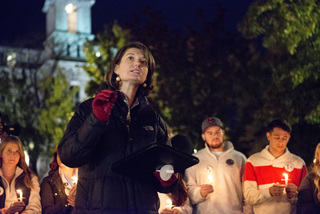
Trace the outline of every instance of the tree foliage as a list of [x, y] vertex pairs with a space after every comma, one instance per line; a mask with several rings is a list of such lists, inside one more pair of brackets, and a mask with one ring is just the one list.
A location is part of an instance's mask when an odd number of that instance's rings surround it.
[[129, 35], [128, 31], [124, 30], [118, 25], [116, 21], [115, 21], [112, 26], [106, 25], [103, 32], [96, 34], [96, 40], [92, 41], [87, 41], [84, 47], [84, 53], [87, 61], [87, 65], [83, 66], [83, 68], [88, 74], [91, 79], [86, 88], [86, 91], [89, 96], [95, 95], [95, 91], [104, 80], [104, 76], [107, 70], [111, 63], [116, 51], [123, 46], [128, 42]]
[[[252, 66], [252, 70], [246, 69], [260, 58], [252, 43], [241, 38], [239, 34], [225, 29], [224, 25], [225, 11], [221, 5], [217, 5], [215, 15], [211, 21], [206, 20], [201, 10], [194, 9], [201, 29], [196, 30], [186, 24], [184, 33], [170, 29], [166, 23], [161, 13], [153, 11], [148, 7], [145, 11], [143, 19], [135, 18], [130, 26], [132, 37], [148, 45], [155, 56], [157, 66], [157, 92], [151, 96], [154, 104], [162, 114], [170, 126], [176, 131], [190, 136], [196, 148], [203, 147], [201, 136], [201, 121], [208, 116], [216, 116], [221, 118], [225, 125], [230, 139], [236, 139], [235, 144], [246, 153], [250, 144], [240, 144], [238, 138], [244, 131], [243, 121], [249, 122], [251, 117], [246, 113], [261, 104], [254, 99], [254, 95], [259, 96], [261, 92], [257, 89], [263, 87], [263, 82], [257, 82], [256, 79], [264, 74]], [[144, 34], [138, 33], [144, 30]]]
[[65, 130], [74, 110], [74, 105], [73, 98], [76, 93], [79, 89], [78, 87], [71, 87], [66, 77], [62, 72], [61, 68], [55, 66], [54, 74], [50, 73], [49, 76], [43, 69], [41, 72], [42, 76], [42, 80], [39, 84], [39, 88], [43, 94], [43, 101], [38, 118], [39, 122], [38, 129], [41, 135], [45, 138], [49, 145], [53, 148], [57, 145], [63, 136]]
[[40, 155], [49, 154], [48, 147], [51, 148], [58, 144], [66, 127], [67, 122], [74, 107], [72, 97], [77, 89], [70, 89], [70, 86], [66, 79], [65, 75], [60, 70], [56, 69], [56, 64], [49, 70], [42, 70], [39, 62], [24, 64], [18, 64], [11, 68], [2, 69], [0, 73], [1, 84], [0, 85], [0, 92], [2, 101], [0, 105], [1, 112], [8, 117], [7, 124], [15, 123], [20, 125], [21, 131], [19, 136], [24, 144], [25, 149], [29, 155], [30, 160], [29, 165], [32, 170], [37, 173], [36, 163]]
[[[319, 128], [320, 120], [320, 84], [319, 80], [320, 74], [320, 63], [319, 59], [320, 49], [320, 7], [317, 1], [269, 0], [271, 1], [255, 1], [250, 7], [245, 17], [239, 26], [239, 30], [248, 38], [260, 41], [263, 48], [263, 57], [260, 62], [260, 67], [271, 75], [268, 86], [264, 91], [262, 97], [263, 105], [256, 115], [256, 119], [267, 118], [272, 118], [278, 116], [286, 117], [296, 127], [294, 130], [293, 146], [297, 152], [305, 151], [302, 156], [309, 162], [312, 157], [306, 153], [312, 154], [316, 144], [320, 139], [318, 134], [314, 130]], [[306, 151], [303, 147], [306, 141], [314, 146]]]
[[[226, 30], [223, 25], [225, 12], [221, 6], [217, 5], [216, 15], [212, 21], [207, 21], [201, 11], [196, 9], [199, 25], [203, 29], [195, 30], [189, 26], [185, 26], [185, 33], [171, 29], [165, 21], [163, 14], [146, 7], [142, 16], [135, 14], [131, 17], [132, 22], [126, 24], [122, 30], [129, 33], [128, 41], [140, 41], [147, 45], [155, 57], [156, 63], [156, 86], [150, 97], [151, 103], [162, 115], [173, 131], [188, 135], [194, 143], [195, 149], [203, 147], [201, 136], [201, 123], [204, 118], [210, 116], [219, 116], [224, 122], [230, 139], [237, 139], [235, 144], [246, 153], [250, 148], [250, 141], [246, 139], [247, 144], [239, 144], [237, 137], [247, 130], [242, 122], [251, 122], [253, 116], [248, 116], [247, 112], [259, 106], [260, 102], [254, 98], [261, 95], [260, 88], [264, 88], [264, 83], [255, 80], [265, 74], [254, 67], [260, 58], [253, 44], [241, 38], [237, 33]], [[114, 33], [107, 29], [99, 35], [97, 43], [88, 43], [86, 48], [89, 65], [86, 70], [102, 77], [110, 62], [108, 51], [100, 57], [95, 57], [95, 44], [100, 50], [102, 46], [107, 51], [115, 46], [110, 45], [109, 37], [113, 41]], [[246, 69], [251, 66], [251, 70]], [[100, 84], [101, 80], [96, 81]]]
[[295, 53], [299, 44], [304, 42], [308, 42], [308, 40], [319, 32], [319, 6], [315, 0], [309, 0], [305, 1], [301, 0], [296, 1], [292, 0], [273, 0], [269, 1], [254, 1], [247, 12], [247, 14], [241, 26], [241, 30], [247, 37], [252, 38], [263, 37], [262, 43], [264, 47], [276, 49], [282, 52], [287, 51], [291, 54]]
[[[306, 142], [313, 142], [320, 137], [314, 130], [319, 129], [319, 95], [319, 24], [319, 9], [315, 1], [288, 1], [273, 0], [269, 1], [254, 1], [239, 27], [243, 35], [236, 31], [228, 30], [224, 27], [225, 11], [221, 5], [217, 4], [211, 20], [206, 19], [201, 10], [194, 8], [199, 29], [186, 25], [183, 30], [171, 29], [166, 22], [163, 14], [150, 8], [146, 8], [142, 13], [132, 15], [131, 21], [118, 28], [123, 34], [126, 41], [140, 41], [148, 46], [156, 59], [156, 86], [150, 97], [151, 103], [162, 115], [173, 131], [188, 135], [198, 149], [203, 146], [200, 129], [202, 120], [209, 116], [218, 116], [226, 126], [227, 136], [234, 143], [235, 148], [249, 155], [262, 149], [267, 143], [265, 136], [265, 128], [270, 121], [276, 117], [286, 117], [294, 127], [293, 137], [289, 146], [296, 153], [309, 161], [311, 152], [302, 145]], [[99, 40], [88, 45], [89, 68], [99, 78], [103, 75], [110, 62], [112, 55], [109, 51], [123, 45], [116, 46], [118, 40], [116, 35], [110, 28], [98, 35]], [[100, 57], [95, 57], [94, 46], [103, 47], [106, 52]], [[97, 82], [101, 83], [102, 79]]]

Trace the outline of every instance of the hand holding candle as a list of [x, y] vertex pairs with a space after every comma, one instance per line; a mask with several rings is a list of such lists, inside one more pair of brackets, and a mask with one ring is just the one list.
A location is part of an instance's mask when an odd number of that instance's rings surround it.
[[285, 186], [278, 183], [275, 183], [277, 184], [273, 184], [269, 189], [269, 193], [270, 191], [271, 196], [282, 196], [283, 192], [284, 194]]
[[25, 208], [25, 203], [22, 201], [17, 201], [13, 203], [12, 203], [9, 208], [4, 208], [1, 210], [3, 214], [4, 213], [9, 214], [13, 213], [17, 213], [23, 211]]
[[287, 185], [285, 191], [286, 189], [287, 198], [290, 199], [294, 197], [298, 194], [298, 188], [295, 184], [291, 183]]
[[174, 208], [174, 204], [173, 206], [172, 201], [171, 199], [167, 199], [166, 202], [167, 204], [164, 209], [160, 210], [159, 214], [179, 214], [180, 212], [179, 210], [175, 209]]
[[214, 192], [213, 187], [213, 185], [209, 184], [201, 184], [200, 189], [200, 193], [202, 197], [207, 197], [210, 193]]

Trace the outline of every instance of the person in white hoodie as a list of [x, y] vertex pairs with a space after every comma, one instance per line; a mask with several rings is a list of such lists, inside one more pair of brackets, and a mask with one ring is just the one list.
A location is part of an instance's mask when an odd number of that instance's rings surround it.
[[39, 194], [40, 190], [38, 178], [31, 170], [26, 163], [24, 151], [22, 142], [17, 136], [9, 135], [4, 139], [0, 145], [0, 214], [12, 214], [16, 213], [25, 214], [41, 214], [42, 211], [41, 206], [41, 199]]
[[233, 144], [229, 141], [224, 141], [224, 133], [223, 125], [220, 119], [215, 117], [208, 117], [202, 123], [202, 138], [205, 142], [205, 147], [192, 155], [199, 157], [199, 162], [198, 164], [186, 169], [185, 180], [187, 184], [189, 197], [191, 202], [194, 207], [194, 213], [211, 213], [228, 214], [243, 213], [244, 203], [242, 189], [242, 181], [246, 160], [245, 155], [234, 149]]

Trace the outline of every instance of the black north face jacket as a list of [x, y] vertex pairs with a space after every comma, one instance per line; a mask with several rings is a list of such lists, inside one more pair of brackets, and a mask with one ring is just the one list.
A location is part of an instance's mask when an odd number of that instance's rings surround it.
[[128, 106], [122, 93], [118, 91], [118, 97], [113, 107], [109, 119], [106, 123], [102, 123], [96, 119], [92, 111], [92, 98], [80, 104], [69, 123], [65, 133], [60, 143], [58, 152], [61, 159], [64, 164], [70, 167], [79, 167], [79, 175], [77, 188], [75, 213], [110, 213], [114, 214], [133, 213], [157, 213], [159, 206], [159, 202], [157, 191], [164, 192], [168, 192], [172, 190], [174, 185], [166, 189], [159, 189], [159, 184], [156, 179], [153, 186], [121, 175], [112, 171], [111, 166], [115, 162], [152, 143], [166, 144], [170, 144], [164, 122], [157, 113], [153, 110], [144, 96], [138, 96], [139, 104], [134, 107], [130, 110], [130, 120], [128, 120]]

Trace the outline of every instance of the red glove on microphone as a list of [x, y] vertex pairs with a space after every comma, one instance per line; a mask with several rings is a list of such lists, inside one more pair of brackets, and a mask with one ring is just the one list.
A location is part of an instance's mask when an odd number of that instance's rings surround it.
[[92, 107], [93, 113], [97, 119], [101, 122], [106, 123], [111, 113], [112, 108], [114, 103], [116, 100], [118, 95], [117, 92], [109, 90], [102, 90], [97, 94], [92, 103]]
[[160, 178], [160, 172], [158, 171], [156, 171], [153, 173], [154, 175], [160, 182], [163, 187], [168, 187], [175, 183], [178, 179], [176, 175], [176, 174], [173, 173], [170, 178], [170, 179], [166, 181], [162, 180], [161, 176]]

